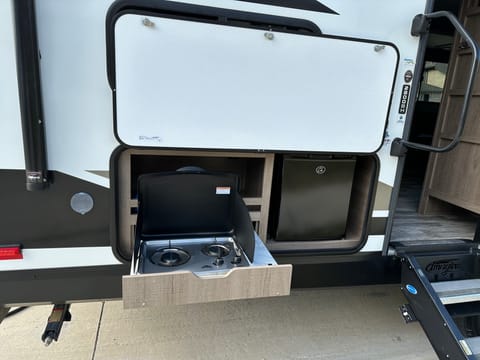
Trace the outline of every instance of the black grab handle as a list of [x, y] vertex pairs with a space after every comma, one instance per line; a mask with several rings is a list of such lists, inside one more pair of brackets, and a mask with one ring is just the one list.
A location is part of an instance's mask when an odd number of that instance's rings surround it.
[[453, 149], [459, 142], [464, 129], [474, 84], [480, 60], [479, 57], [479, 46], [472, 36], [468, 32], [455, 16], [451, 12], [445, 11], [439, 11], [427, 14], [420, 14], [415, 17], [412, 24], [411, 34], [414, 36], [425, 34], [428, 30], [431, 19], [443, 17], [447, 18], [471, 48], [473, 57], [470, 72], [459, 121], [458, 127], [454, 137], [449, 144], [442, 147], [436, 147], [428, 145], [411, 142], [407, 140], [399, 138], [395, 138], [392, 143], [391, 150], [391, 155], [398, 156], [403, 156], [406, 152], [407, 148], [422, 150], [439, 153], [447, 152]]

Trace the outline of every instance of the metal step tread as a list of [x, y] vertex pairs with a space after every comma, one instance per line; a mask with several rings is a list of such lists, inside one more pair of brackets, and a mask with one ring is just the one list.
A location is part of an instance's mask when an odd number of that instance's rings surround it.
[[480, 301], [480, 279], [468, 279], [466, 280], [444, 281], [431, 283], [433, 287], [440, 299], [443, 304], [449, 304], [469, 302], [476, 301]]
[[[460, 344], [464, 350], [464, 351], [467, 355], [479, 355], [480, 353], [480, 337], [470, 337], [472, 338], [467, 338], [464, 340], [468, 346], [468, 348], [466, 348], [462, 342], [460, 340]], [[470, 350], [470, 354], [468, 350]], [[475, 357], [478, 358], [477, 356]]]
[[408, 254], [421, 254], [426, 252], [428, 253], [433, 251], [438, 252], [442, 251], [447, 252], [453, 251], [456, 252], [470, 252], [473, 246], [476, 249], [476, 245], [471, 240], [461, 239], [439, 239], [429, 240], [425, 239], [421, 240], [407, 240], [392, 240], [390, 243], [391, 247], [395, 249], [399, 255]]

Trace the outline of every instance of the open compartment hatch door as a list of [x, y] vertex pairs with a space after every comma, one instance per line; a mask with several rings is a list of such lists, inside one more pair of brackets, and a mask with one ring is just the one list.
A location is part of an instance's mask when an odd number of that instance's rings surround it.
[[116, 123], [116, 133], [119, 140], [128, 146], [207, 149], [305, 151], [336, 153], [373, 153], [382, 145], [398, 58], [397, 48], [390, 44], [365, 40], [359, 40], [312, 34], [273, 31], [163, 17], [159, 14], [150, 16], [125, 13], [117, 18], [114, 27], [114, 84]]

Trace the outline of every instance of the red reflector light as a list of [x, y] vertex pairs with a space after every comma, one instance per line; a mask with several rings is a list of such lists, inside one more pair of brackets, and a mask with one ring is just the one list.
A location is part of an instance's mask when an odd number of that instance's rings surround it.
[[19, 259], [23, 259], [23, 256], [20, 247], [0, 247], [0, 260], [8, 260]]

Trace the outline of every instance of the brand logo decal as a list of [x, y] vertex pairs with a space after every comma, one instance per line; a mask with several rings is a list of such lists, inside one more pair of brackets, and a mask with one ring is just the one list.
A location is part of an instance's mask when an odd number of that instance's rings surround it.
[[442, 275], [446, 275], [450, 273], [454, 272], [460, 268], [460, 265], [457, 263], [458, 259], [448, 259], [450, 260], [445, 260], [435, 261], [430, 263], [425, 267], [425, 271], [430, 272], [438, 272]]
[[139, 141], [148, 142], [156, 142], [160, 143], [161, 141], [161, 140], [160, 136], [150, 136], [140, 135], [139, 137]]
[[405, 114], [407, 109], [407, 105], [410, 92], [410, 85], [403, 85], [402, 91], [401, 100], [399, 108], [399, 114]]
[[410, 83], [413, 78], [413, 72], [411, 70], [407, 70], [404, 75], [404, 79], [406, 83]]
[[417, 289], [412, 285], [411, 284], [407, 284], [406, 287], [407, 291], [414, 295], [417, 295], [418, 293]]

